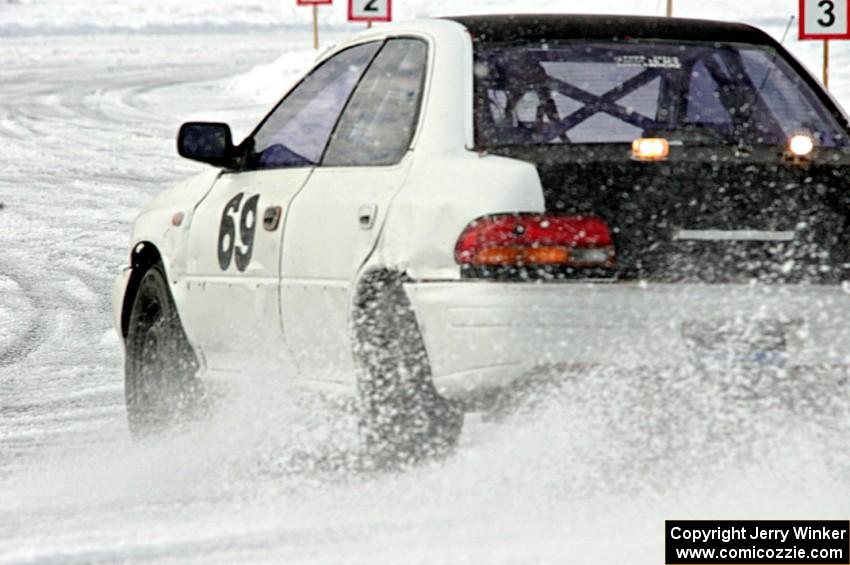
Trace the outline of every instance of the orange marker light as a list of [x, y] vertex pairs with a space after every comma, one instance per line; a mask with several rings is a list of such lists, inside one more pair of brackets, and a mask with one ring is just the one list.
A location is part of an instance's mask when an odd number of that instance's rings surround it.
[[516, 247], [498, 246], [481, 250], [475, 257], [476, 263], [482, 265], [492, 265], [515, 264], [520, 262], [522, 250]]
[[479, 265], [491, 265], [495, 266], [508, 264], [543, 265], [567, 264], [570, 260], [570, 251], [567, 247], [559, 246], [527, 247], [517, 247], [500, 246], [484, 249], [475, 256], [475, 263]]
[[668, 140], [661, 138], [639, 138], [634, 141], [632, 145], [632, 156], [635, 160], [646, 161], [659, 161], [664, 160], [669, 156], [670, 150], [670, 146]]
[[182, 212], [177, 212], [172, 216], [172, 220], [171, 222], [173, 226], [178, 227], [181, 225], [186, 215]]

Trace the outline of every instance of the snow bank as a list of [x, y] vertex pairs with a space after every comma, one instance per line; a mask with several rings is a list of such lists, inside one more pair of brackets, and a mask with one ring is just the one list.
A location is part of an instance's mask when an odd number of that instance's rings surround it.
[[[243, 30], [257, 28], [306, 27], [311, 22], [311, 9], [296, 6], [295, 0], [147, 0], [143, 2], [124, 0], [0, 0], [0, 36], [25, 33], [69, 33], [103, 31], [164, 31]], [[434, 16], [479, 13], [543, 12], [663, 14], [665, 0], [600, 0], [590, 3], [580, 0], [395, 0], [394, 13], [397, 20]], [[743, 2], [728, 0], [675, 0], [677, 16], [743, 20], [761, 25], [780, 26], [796, 11], [796, 0], [750, 0]], [[347, 0], [336, 0], [333, 6], [319, 8], [320, 25], [351, 30], [362, 29], [363, 24], [348, 24], [346, 17]]]
[[[24, 35], [115, 33], [202, 33], [213, 32], [246, 33], [265, 30], [309, 31], [311, 12], [309, 8], [296, 6], [295, 0], [147, 0], [143, 2], [122, 0], [0, 0], [0, 37]], [[665, 0], [600, 0], [590, 3], [583, 0], [395, 0], [394, 11], [396, 20], [459, 14], [528, 12], [533, 13], [618, 13], [644, 15], [662, 15], [666, 4]], [[798, 0], [711, 0], [674, 0], [676, 16], [741, 21], [757, 26], [780, 39], [791, 16], [797, 14]], [[257, 68], [227, 83], [226, 90], [260, 103], [273, 102], [308, 67], [311, 57], [306, 51], [285, 53], [279, 60]], [[365, 26], [346, 22], [347, 0], [336, 0], [332, 6], [322, 6], [319, 10], [320, 23], [324, 32], [348, 34], [361, 30]], [[833, 92], [850, 107], [850, 78], [843, 76], [841, 61], [850, 55], [850, 42], [833, 42]], [[812, 69], [820, 69], [821, 42], [798, 42], [796, 27], [788, 35], [786, 46]]]
[[227, 81], [224, 86], [225, 92], [241, 99], [250, 101], [265, 105], [271, 105], [281, 98], [294, 84], [301, 77], [309, 70], [317, 56], [313, 49], [287, 52], [271, 63], [258, 65], [245, 74], [239, 75]]
[[93, 2], [86, 0], [0, 0], [0, 37], [37, 34], [81, 34], [112, 32], [144, 31], [148, 32], [230, 30], [277, 27], [287, 22], [286, 14], [282, 13], [282, 2], [269, 0], [147, 0], [140, 2], [129, 0], [100, 0]]
[[[458, 14], [536, 12], [541, 13], [619, 13], [639, 15], [662, 15], [666, 4], [665, 0], [599, 0], [591, 4], [575, 0], [428, 0], [396, 0], [394, 7], [397, 20]], [[739, 21], [759, 27], [777, 39], [782, 41], [792, 15], [797, 15], [797, 0], [750, 0], [743, 2], [728, 0], [715, 0], [708, 2], [697, 0], [674, 0], [675, 15], [685, 17]], [[260, 103], [271, 103], [310, 66], [311, 58], [308, 51], [285, 53], [275, 62], [261, 66], [227, 84], [228, 91], [245, 96]], [[832, 42], [832, 92], [846, 108], [850, 106], [850, 77], [838, 62], [850, 57], [850, 42]], [[795, 20], [785, 39], [784, 45], [819, 77], [822, 48], [821, 42], [797, 41], [797, 24]], [[333, 6], [320, 8], [320, 17], [323, 27], [345, 34], [361, 30], [364, 26], [346, 23], [345, 1], [338, 0]], [[280, 25], [298, 25], [305, 29], [309, 21], [309, 11], [294, 6], [282, 7], [268, 16], [272, 19], [280, 18]]]

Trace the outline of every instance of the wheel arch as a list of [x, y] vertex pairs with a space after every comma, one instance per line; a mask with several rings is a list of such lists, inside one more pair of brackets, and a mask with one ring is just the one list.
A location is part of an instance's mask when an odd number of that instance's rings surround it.
[[165, 270], [165, 262], [160, 251], [154, 243], [147, 241], [141, 241], [133, 247], [130, 258], [131, 272], [124, 295], [121, 312], [121, 329], [122, 337], [127, 338], [130, 316], [134, 300], [141, 281], [148, 269], [152, 266], [158, 263], [162, 265], [163, 270]]
[[402, 465], [446, 454], [454, 449], [463, 426], [463, 410], [461, 406], [442, 397], [434, 386], [427, 347], [422, 335], [421, 325], [403, 283], [410, 280], [403, 271], [386, 266], [376, 265], [360, 274], [353, 292], [351, 328], [353, 341], [352, 350], [358, 372], [357, 384], [361, 430], [369, 452], [379, 465]]

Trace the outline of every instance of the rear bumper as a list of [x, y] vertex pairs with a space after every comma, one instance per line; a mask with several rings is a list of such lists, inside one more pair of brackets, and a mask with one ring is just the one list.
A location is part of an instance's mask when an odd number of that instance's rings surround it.
[[[497, 391], [528, 372], [548, 365], [645, 367], [685, 366], [704, 361], [736, 363], [780, 362], [784, 365], [844, 365], [850, 358], [850, 294], [835, 286], [650, 285], [637, 283], [510, 283], [462, 281], [458, 282], [410, 283], [405, 286], [421, 327], [437, 389], [448, 398], [469, 399]], [[717, 331], [724, 341], [705, 350], [689, 339], [687, 329], [696, 323], [729, 329], [747, 341], [748, 352], [726, 351], [729, 332]], [[779, 353], [758, 351], [747, 336], [755, 333], [766, 323], [781, 324], [784, 342]]]

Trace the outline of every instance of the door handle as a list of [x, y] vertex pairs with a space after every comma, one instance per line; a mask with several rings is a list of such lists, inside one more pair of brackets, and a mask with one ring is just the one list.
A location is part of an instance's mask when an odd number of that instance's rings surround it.
[[374, 226], [377, 214], [377, 205], [373, 204], [365, 204], [360, 207], [358, 211], [358, 224], [361, 229], [368, 230]]

